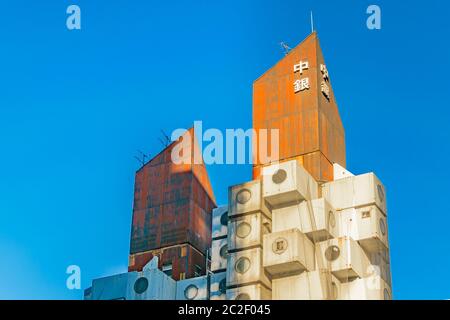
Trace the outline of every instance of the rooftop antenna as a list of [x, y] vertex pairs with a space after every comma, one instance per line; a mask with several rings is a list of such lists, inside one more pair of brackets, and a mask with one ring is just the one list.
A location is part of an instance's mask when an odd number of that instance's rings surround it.
[[158, 137], [159, 142], [163, 145], [164, 148], [167, 147], [167, 143], [160, 138]]
[[285, 55], [287, 55], [291, 49], [285, 42], [280, 42], [280, 44], [282, 48], [284, 51]]
[[144, 166], [146, 162], [146, 160], [149, 156], [143, 152], [139, 150], [136, 151], [139, 153], [139, 156], [134, 156], [134, 158], [142, 165], [140, 166]]
[[311, 32], [312, 34], [315, 30], [314, 29], [314, 24], [313, 11], [310, 12], [311, 28]]
[[170, 144], [171, 140], [165, 132], [162, 129], [160, 130], [163, 137], [163, 139], [159, 138], [158, 138], [161, 143], [162, 143], [164, 147], [166, 147]]

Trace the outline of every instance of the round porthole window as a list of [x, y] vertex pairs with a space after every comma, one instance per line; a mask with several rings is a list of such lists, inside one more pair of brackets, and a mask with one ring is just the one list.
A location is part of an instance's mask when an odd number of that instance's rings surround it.
[[235, 269], [237, 273], [243, 274], [247, 272], [250, 269], [251, 263], [249, 259], [245, 257], [242, 257], [238, 259], [235, 265]]
[[384, 291], [384, 300], [391, 300], [391, 296], [388, 290], [388, 289], [385, 288]]
[[380, 218], [379, 223], [380, 231], [384, 237], [385, 234], [386, 235], [387, 230], [386, 225], [384, 219]]
[[222, 214], [220, 218], [220, 221], [221, 225], [226, 226], [227, 226], [228, 222], [228, 212], [226, 212]]
[[246, 293], [242, 293], [240, 294], [237, 296], [236, 296], [235, 300], [251, 300], [250, 296]]
[[220, 248], [220, 256], [224, 259], [226, 259], [228, 252], [228, 248], [226, 244], [224, 245]]
[[246, 222], [242, 222], [237, 226], [236, 233], [237, 237], [242, 238], [246, 238], [251, 232], [252, 228], [250, 224]]
[[328, 216], [329, 214], [329, 224], [333, 229], [336, 225], [336, 221], [335, 216], [333, 212], [333, 211], [330, 210]]
[[138, 279], [137, 279], [134, 285], [134, 290], [137, 294], [141, 294], [145, 292], [148, 288], [149, 283], [147, 278], [143, 277], [142, 277]]
[[273, 242], [272, 247], [273, 252], [277, 254], [281, 254], [285, 252], [288, 246], [288, 243], [286, 239], [282, 238], [278, 238]]
[[340, 251], [339, 247], [333, 245], [333, 246], [328, 247], [325, 252], [325, 256], [328, 261], [334, 261], [339, 258], [340, 255]]
[[243, 189], [239, 191], [236, 196], [236, 201], [240, 204], [244, 204], [248, 202], [251, 198], [252, 195], [250, 190], [246, 189]]
[[191, 300], [195, 299], [197, 297], [198, 293], [198, 287], [194, 285], [190, 285], [185, 289], [184, 294], [186, 299]]
[[226, 279], [222, 279], [219, 283], [219, 291], [221, 294], [225, 294], [226, 292]]
[[379, 198], [381, 202], [384, 202], [385, 195], [382, 187], [379, 183], [377, 186], [377, 190]]
[[277, 184], [281, 184], [282, 183], [286, 180], [287, 176], [286, 170], [280, 169], [274, 174], [273, 173], [272, 179], [273, 183]]

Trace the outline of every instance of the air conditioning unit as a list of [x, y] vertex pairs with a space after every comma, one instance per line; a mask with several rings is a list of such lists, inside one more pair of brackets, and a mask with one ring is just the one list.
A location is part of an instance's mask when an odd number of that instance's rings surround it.
[[260, 180], [256, 180], [244, 184], [233, 186], [229, 188], [229, 210], [228, 214], [229, 218], [233, 217], [257, 212], [261, 212], [270, 218], [271, 216], [271, 212], [264, 202], [262, 198], [262, 189]]
[[239, 287], [231, 289], [227, 289], [227, 300], [272, 300], [272, 295], [271, 290], [260, 284], [251, 285]]
[[392, 300], [392, 292], [390, 287], [384, 280], [379, 277], [370, 277], [368, 278], [358, 279], [341, 285], [341, 299], [344, 300]]
[[212, 239], [226, 237], [228, 232], [227, 230], [228, 220], [228, 205], [224, 205], [226, 206], [221, 206], [217, 208], [213, 209], [212, 216]]
[[257, 248], [247, 250], [229, 253], [227, 267], [227, 288], [247, 285], [250, 284], [258, 283], [262, 284], [268, 288], [271, 288], [271, 282], [264, 270], [263, 265], [262, 249]]
[[210, 278], [210, 300], [226, 300], [226, 272], [222, 272], [218, 273], [213, 273]]
[[263, 264], [266, 271], [275, 278], [302, 272], [314, 270], [315, 265], [314, 252], [314, 245], [298, 228], [264, 235], [264, 255]]
[[140, 272], [131, 272], [130, 275], [127, 288], [127, 300], [174, 300], [176, 297], [176, 292], [177, 282], [158, 269], [152, 269]]
[[321, 242], [316, 245], [316, 262], [319, 269], [329, 269], [336, 278], [338, 278], [341, 283], [347, 282], [359, 277], [360, 278], [364, 277], [367, 273], [368, 266], [370, 265], [368, 258], [363, 250], [356, 241], [348, 237], [341, 237]]
[[376, 205], [385, 215], [387, 214], [385, 188], [378, 178], [372, 173], [365, 174], [341, 179], [326, 183], [322, 185], [322, 196], [337, 210], [342, 210], [365, 206]]
[[340, 216], [341, 234], [343, 235], [347, 235], [358, 241], [364, 250], [369, 253], [379, 252], [387, 250], [389, 246], [388, 239], [387, 217], [379, 210], [377, 206], [373, 205], [368, 207], [363, 207], [355, 209], [353, 208], [341, 211], [339, 215]]
[[272, 300], [338, 300], [340, 297], [340, 281], [327, 270], [317, 270], [310, 272], [304, 272], [298, 275], [296, 275], [272, 280]]
[[214, 272], [222, 271], [226, 269], [227, 265], [228, 247], [227, 242], [227, 238], [223, 238], [221, 239], [217, 239], [212, 241], [211, 252], [211, 271]]
[[176, 300], [207, 300], [208, 296], [207, 276], [202, 276], [200, 277], [192, 278], [178, 281], [176, 287]]
[[271, 220], [264, 216], [262, 213], [258, 212], [231, 220], [229, 224], [228, 250], [231, 251], [240, 250], [253, 247], [262, 246], [263, 242], [263, 235], [271, 232]]
[[263, 168], [263, 198], [274, 208], [281, 207], [296, 203], [305, 200], [309, 200], [318, 198], [318, 184], [314, 179], [302, 166], [298, 164], [296, 160], [294, 160], [268, 166]]

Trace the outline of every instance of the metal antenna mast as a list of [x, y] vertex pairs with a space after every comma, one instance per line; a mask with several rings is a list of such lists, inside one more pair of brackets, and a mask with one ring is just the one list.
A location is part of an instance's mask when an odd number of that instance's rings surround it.
[[287, 55], [291, 49], [285, 42], [280, 42], [280, 44], [282, 48], [284, 51], [285, 55]]
[[311, 26], [311, 32], [312, 34], [315, 30], [314, 29], [314, 24], [313, 11], [310, 12]]
[[139, 156], [134, 156], [134, 158], [142, 165], [140, 166], [144, 166], [146, 162], [146, 160], [149, 156], [143, 152], [139, 150], [136, 151], [139, 153]]
[[162, 139], [158, 138], [160, 142], [165, 146], [163, 147], [167, 147], [170, 144], [171, 140], [165, 132], [162, 129], [160, 130], [163, 136], [164, 142]]

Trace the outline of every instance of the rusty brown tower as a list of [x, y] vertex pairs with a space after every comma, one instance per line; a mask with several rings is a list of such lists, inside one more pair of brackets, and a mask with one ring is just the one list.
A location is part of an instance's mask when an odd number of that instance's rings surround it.
[[[253, 126], [256, 131], [260, 129], [279, 129], [280, 144], [279, 149], [279, 160], [283, 161], [295, 159], [307, 169], [318, 182], [333, 181], [333, 163], [337, 163], [344, 167], [346, 166], [345, 135], [329, 76], [320, 46], [317, 33], [313, 32], [304, 41], [294, 48], [282, 59], [253, 83]], [[253, 169], [253, 178], [256, 179], [260, 176], [262, 167], [269, 164], [256, 160]]]
[[[195, 163], [194, 158], [201, 159], [201, 155], [194, 133], [194, 129], [190, 129], [177, 141], [168, 146], [136, 172], [129, 264], [129, 271], [140, 271], [155, 256], [159, 256], [159, 267], [176, 280], [198, 276], [205, 273], [206, 252], [211, 244], [211, 214], [216, 205], [215, 198], [206, 169], [202, 161]], [[188, 158], [184, 163], [178, 164], [173, 162], [171, 157], [172, 151], [180, 143], [184, 143], [190, 150]]]

